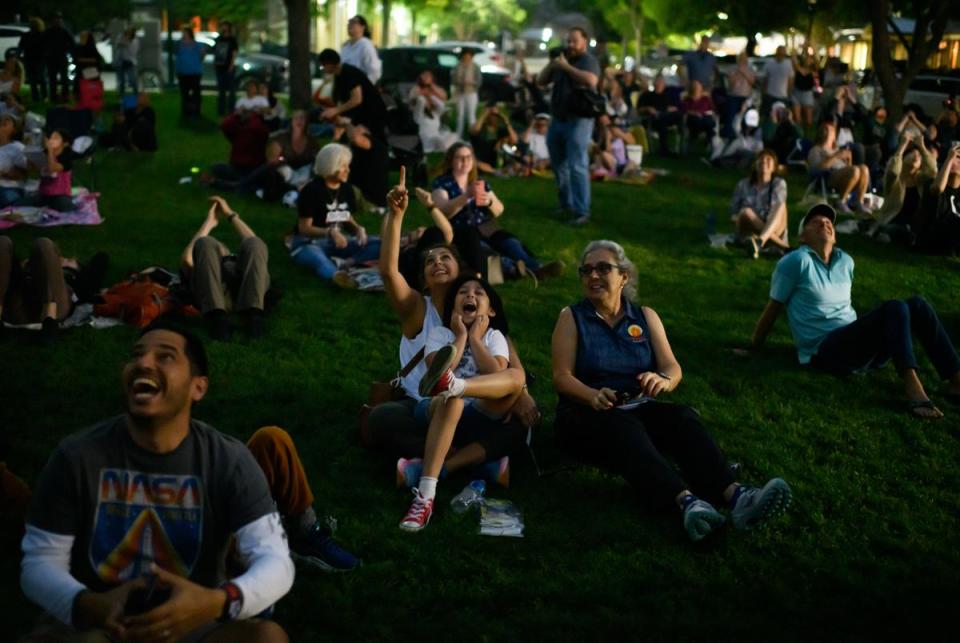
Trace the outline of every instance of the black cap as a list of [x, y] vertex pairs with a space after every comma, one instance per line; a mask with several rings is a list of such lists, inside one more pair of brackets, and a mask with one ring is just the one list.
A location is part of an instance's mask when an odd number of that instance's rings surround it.
[[806, 213], [801, 220], [798, 229], [798, 234], [801, 234], [808, 220], [815, 216], [823, 216], [829, 219], [831, 223], [835, 223], [837, 215], [833, 207], [826, 203], [819, 203], [812, 206]]

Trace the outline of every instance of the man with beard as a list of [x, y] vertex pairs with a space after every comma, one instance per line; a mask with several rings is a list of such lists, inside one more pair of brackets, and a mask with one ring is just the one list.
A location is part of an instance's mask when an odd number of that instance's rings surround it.
[[[161, 319], [142, 332], [121, 375], [128, 412], [63, 440], [43, 470], [27, 517], [21, 584], [26, 596], [44, 608], [50, 618], [33, 635], [67, 639], [79, 631], [120, 640], [287, 641], [284, 630], [272, 621], [255, 619], [289, 591], [295, 575], [284, 531], [264, 474], [246, 445], [190, 417], [192, 408], [208, 391], [208, 362], [202, 343], [195, 335]], [[226, 581], [221, 563], [230, 541], [247, 570]]]
[[552, 166], [556, 175], [561, 209], [572, 216], [569, 222], [575, 225], [581, 225], [590, 221], [590, 182], [588, 149], [593, 131], [594, 119], [580, 110], [577, 91], [592, 91], [596, 89], [600, 73], [599, 63], [587, 50], [589, 40], [585, 30], [575, 26], [567, 33], [565, 50], [557, 55], [543, 70], [537, 79], [541, 86], [553, 82], [551, 101], [552, 120], [546, 137]]

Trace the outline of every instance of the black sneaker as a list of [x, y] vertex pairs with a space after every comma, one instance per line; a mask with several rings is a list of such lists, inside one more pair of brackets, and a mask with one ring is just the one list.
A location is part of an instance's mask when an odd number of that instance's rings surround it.
[[226, 311], [222, 310], [213, 310], [204, 315], [208, 329], [212, 339], [222, 341], [229, 339], [231, 332], [231, 328], [227, 319]]
[[49, 344], [55, 341], [59, 333], [59, 322], [52, 317], [47, 317], [43, 319], [41, 326], [40, 338], [43, 344]]
[[245, 311], [246, 322], [248, 335], [253, 339], [257, 339], [262, 337], [266, 334], [265, 319], [264, 311], [254, 308], [252, 308]]
[[342, 572], [351, 571], [362, 565], [362, 561], [351, 553], [343, 549], [332, 537], [330, 530], [317, 521], [304, 533], [299, 536], [290, 535], [289, 541], [292, 558], [299, 563], [328, 572]]

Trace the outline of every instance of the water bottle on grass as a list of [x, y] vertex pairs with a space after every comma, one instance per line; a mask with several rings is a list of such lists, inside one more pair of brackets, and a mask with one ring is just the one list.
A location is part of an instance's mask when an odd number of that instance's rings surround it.
[[451, 500], [451, 507], [455, 513], [461, 514], [466, 512], [469, 508], [480, 503], [483, 499], [485, 491], [485, 482], [482, 480], [474, 480], [467, 485], [460, 493]]

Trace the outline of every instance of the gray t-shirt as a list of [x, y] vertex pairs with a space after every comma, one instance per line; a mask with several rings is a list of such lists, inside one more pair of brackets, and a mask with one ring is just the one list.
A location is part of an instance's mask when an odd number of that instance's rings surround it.
[[788, 88], [789, 80], [794, 77], [794, 71], [792, 62], [788, 57], [780, 61], [773, 59], [767, 62], [764, 68], [766, 75], [766, 86], [765, 93], [770, 96], [777, 98], [788, 99]]
[[107, 420], [61, 441], [42, 472], [28, 513], [27, 524], [46, 531], [76, 537], [71, 551], [70, 572], [78, 581], [99, 592], [146, 573], [151, 562], [205, 586], [214, 587], [222, 581], [219, 570], [232, 532], [276, 510], [263, 472], [245, 445], [197, 420], [192, 420], [189, 434], [174, 451], [163, 455], [147, 451], [135, 444], [127, 431], [125, 415]]
[[[551, 73], [550, 79], [553, 83], [551, 102], [551, 111], [554, 118], [563, 121], [580, 117], [569, 113], [569, 101], [574, 89], [577, 85], [568, 73], [555, 69]], [[568, 58], [568, 62], [577, 69], [595, 74], [599, 78], [601, 71], [597, 59], [589, 51], [575, 58]]]

